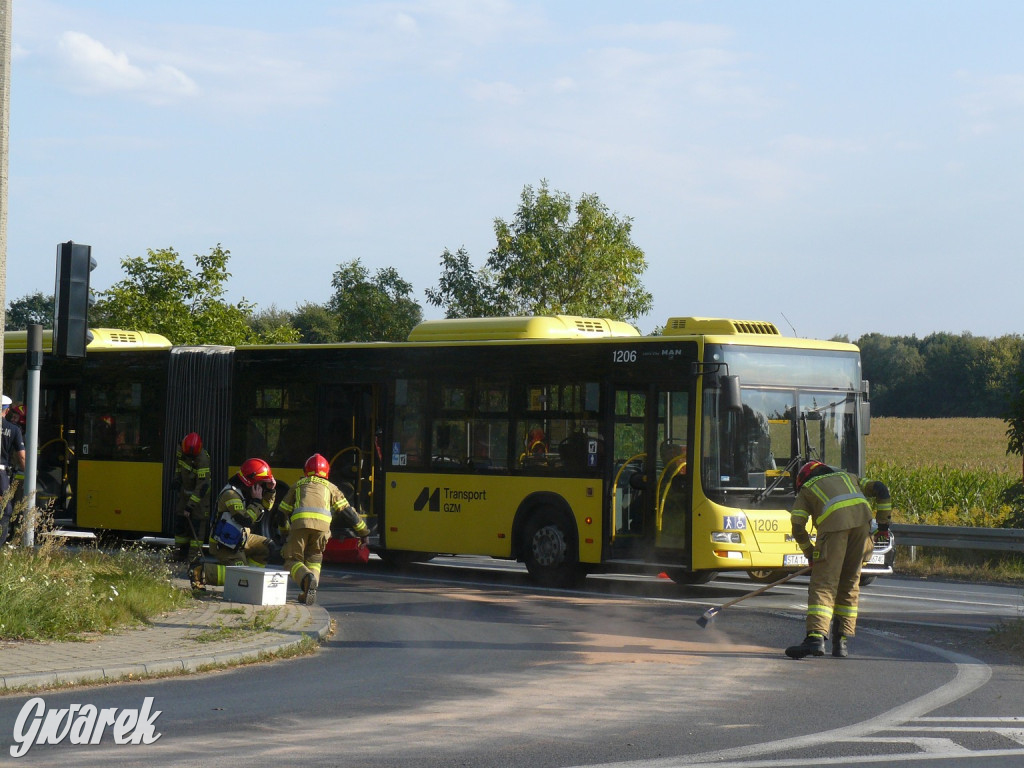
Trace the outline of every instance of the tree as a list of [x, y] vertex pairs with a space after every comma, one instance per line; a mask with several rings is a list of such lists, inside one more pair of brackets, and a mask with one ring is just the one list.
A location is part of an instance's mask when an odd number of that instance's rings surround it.
[[293, 313], [279, 309], [272, 304], [269, 308], [255, 312], [248, 318], [248, 324], [257, 338], [265, 339], [275, 339], [280, 342], [296, 341], [300, 339], [299, 331], [294, 327], [293, 318]]
[[327, 306], [308, 302], [297, 307], [292, 316], [291, 324], [299, 331], [301, 342], [306, 343], [326, 343], [339, 341], [341, 337], [338, 318]]
[[229, 304], [223, 298], [225, 291], [224, 285], [230, 274], [226, 269], [231, 253], [218, 244], [207, 254], [194, 256], [197, 272], [190, 272], [174, 249], [148, 250], [146, 257], [126, 257], [120, 262], [126, 277], [98, 295], [98, 301], [90, 311], [92, 325], [101, 325], [162, 334], [175, 345], [268, 343], [295, 340], [298, 334], [292, 329], [278, 328], [265, 334], [255, 331], [249, 324], [255, 306], [243, 299], [236, 304]]
[[1006, 433], [1008, 441], [1007, 453], [1024, 457], [1024, 356], [1019, 360], [1016, 373], [1013, 377], [1012, 391], [1004, 421], [1008, 424]]
[[442, 273], [437, 290], [426, 288], [425, 293], [430, 304], [445, 308], [447, 318], [501, 316], [511, 314], [511, 309], [503, 305], [497, 289], [497, 278], [494, 272], [485, 267], [477, 271], [473, 270], [468, 253], [463, 245], [454, 255], [446, 247], [441, 258]]
[[422, 308], [411, 298], [412, 285], [401, 278], [395, 269], [390, 267], [378, 269], [372, 279], [359, 259], [340, 264], [331, 281], [335, 292], [327, 303], [327, 308], [336, 316], [339, 341], [405, 341], [413, 327], [422, 320]]
[[36, 292], [11, 301], [7, 311], [6, 330], [25, 330], [31, 324], [37, 324], [47, 327], [52, 327], [54, 318], [55, 300], [53, 295], [46, 295], [41, 292]]
[[493, 223], [497, 242], [483, 269], [475, 273], [463, 248], [453, 257], [447, 249], [442, 256], [442, 276], [438, 289], [426, 291], [430, 303], [444, 308], [448, 317], [563, 314], [606, 317], [630, 322], [651, 311], [652, 295], [644, 289], [640, 277], [647, 267], [643, 251], [630, 240], [632, 218], [613, 215], [595, 194], [585, 194], [574, 204], [568, 194], [550, 190], [545, 179], [538, 190], [525, 186], [514, 218], [510, 223], [499, 218]]

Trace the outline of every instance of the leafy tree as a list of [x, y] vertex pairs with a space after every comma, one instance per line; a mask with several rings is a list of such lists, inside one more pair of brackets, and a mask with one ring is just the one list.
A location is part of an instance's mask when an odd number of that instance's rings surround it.
[[425, 291], [429, 304], [446, 308], [446, 317], [451, 318], [501, 316], [512, 314], [511, 309], [503, 305], [497, 289], [497, 275], [487, 267], [474, 271], [472, 267], [468, 253], [463, 245], [454, 255], [446, 247], [441, 258], [442, 273], [437, 290], [429, 288]]
[[482, 270], [474, 272], [463, 248], [453, 256], [446, 250], [442, 257], [442, 275], [438, 289], [426, 291], [430, 303], [444, 308], [448, 317], [563, 314], [605, 317], [633, 321], [651, 310], [652, 297], [639, 280], [647, 265], [643, 252], [630, 239], [632, 219], [611, 214], [595, 194], [584, 195], [574, 204], [568, 194], [549, 190], [547, 180], [542, 180], [539, 191], [528, 185], [524, 189], [513, 221], [495, 220], [496, 245]]
[[861, 337], [856, 343], [860, 348], [864, 375], [871, 383], [872, 413], [881, 416], [892, 416], [905, 415], [905, 409], [912, 406], [917, 381], [924, 371], [924, 363], [918, 350], [918, 340], [913, 337], [888, 337], [874, 332]]
[[195, 255], [196, 271], [191, 271], [173, 249], [148, 250], [146, 257], [125, 257], [120, 263], [127, 276], [106, 291], [99, 292], [97, 302], [90, 311], [92, 324], [158, 333], [178, 345], [217, 344], [233, 345], [294, 340], [298, 335], [291, 329], [279, 328], [264, 334], [249, 327], [255, 306], [243, 299], [236, 304], [229, 304], [223, 299], [226, 281], [230, 274], [226, 267], [231, 253], [218, 244], [208, 254]]
[[292, 315], [291, 323], [299, 332], [301, 341], [305, 343], [326, 343], [340, 341], [341, 335], [337, 315], [324, 305], [307, 302], [299, 306]]
[[358, 258], [340, 265], [332, 279], [333, 293], [326, 306], [336, 317], [339, 341], [404, 341], [415, 325], [422, 321], [422, 308], [412, 297], [412, 285], [401, 278], [395, 269], [390, 267], [378, 269], [373, 278]]
[[278, 309], [275, 304], [268, 308], [255, 312], [249, 318], [248, 323], [254, 334], [261, 339], [274, 339], [279, 342], [296, 341], [300, 339], [300, 333], [293, 325], [293, 313]]
[[36, 292], [11, 301], [7, 310], [5, 326], [7, 330], [25, 330], [31, 324], [38, 324], [48, 328], [53, 326], [55, 299], [53, 295], [46, 295], [41, 292]]
[[1008, 441], [1007, 453], [1024, 456], [1024, 357], [1018, 360], [1017, 370], [1012, 378], [1012, 394], [1008, 402], [1008, 407], [1004, 417], [1007, 427], [1006, 433]]

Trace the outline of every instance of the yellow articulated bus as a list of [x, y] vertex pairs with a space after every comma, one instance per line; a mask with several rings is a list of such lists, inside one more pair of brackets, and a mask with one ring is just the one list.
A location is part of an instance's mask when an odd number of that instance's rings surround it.
[[[868, 423], [867, 387], [855, 345], [785, 337], [770, 323], [687, 317], [671, 318], [660, 336], [642, 336], [628, 324], [603, 319], [557, 316], [426, 321], [415, 328], [406, 342], [236, 347], [171, 347], [160, 342], [90, 346], [85, 360], [44, 359], [42, 425], [66, 444], [53, 506], [66, 525], [156, 536], [171, 532], [173, 449], [186, 431], [199, 430], [213, 457], [215, 486], [251, 455], [266, 458], [284, 484], [295, 481], [307, 456], [317, 451], [330, 459], [333, 477], [365, 513], [373, 530], [372, 549], [395, 564], [446, 554], [472, 554], [522, 561], [538, 582], [565, 585], [599, 570], [662, 571], [681, 583], [702, 583], [721, 571], [745, 571], [760, 578], [799, 566], [802, 556], [789, 532], [795, 468], [809, 457], [861, 474]], [[21, 386], [22, 358], [8, 353], [4, 372], [8, 388]]]

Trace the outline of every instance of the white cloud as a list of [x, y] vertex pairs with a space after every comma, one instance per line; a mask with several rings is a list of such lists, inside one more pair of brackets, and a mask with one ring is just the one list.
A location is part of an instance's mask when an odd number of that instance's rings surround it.
[[86, 92], [105, 93], [119, 92], [132, 94], [152, 103], [166, 103], [190, 96], [197, 92], [198, 88], [194, 81], [178, 68], [165, 64], [160, 64], [144, 67], [132, 63], [126, 53], [114, 51], [88, 35], [80, 32], [68, 31], [60, 36], [58, 47], [69, 74], [76, 87]]

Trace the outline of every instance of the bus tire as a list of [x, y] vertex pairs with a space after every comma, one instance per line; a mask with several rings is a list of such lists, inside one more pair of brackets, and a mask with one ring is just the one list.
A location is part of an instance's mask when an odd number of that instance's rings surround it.
[[522, 549], [527, 570], [534, 581], [545, 586], [566, 587], [578, 585], [586, 575], [578, 560], [575, 529], [571, 526], [569, 516], [549, 508], [537, 510], [525, 525]]
[[867, 586], [871, 584], [875, 581], [876, 577], [877, 576], [873, 575], [861, 574], [859, 582], [860, 586]]
[[677, 584], [682, 585], [699, 585], [708, 583], [718, 576], [718, 572], [711, 570], [703, 570], [691, 571], [680, 569], [673, 569], [667, 572], [670, 579]]
[[781, 569], [751, 569], [747, 571], [748, 578], [756, 583], [769, 584], [779, 580], [788, 575], [789, 571]]

